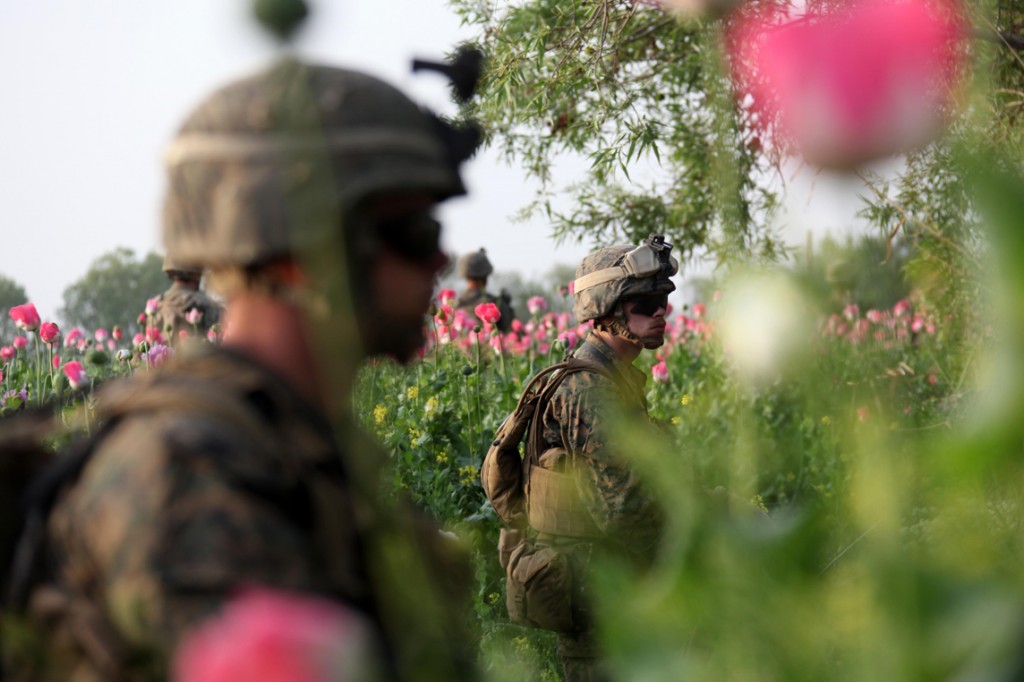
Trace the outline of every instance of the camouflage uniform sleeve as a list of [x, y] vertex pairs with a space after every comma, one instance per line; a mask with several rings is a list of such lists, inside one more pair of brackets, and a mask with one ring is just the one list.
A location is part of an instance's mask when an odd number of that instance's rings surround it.
[[66, 549], [62, 571], [73, 592], [95, 600], [120, 635], [134, 646], [169, 651], [184, 629], [213, 612], [234, 588], [252, 581], [293, 589], [311, 587], [313, 569], [302, 533], [303, 497], [290, 487], [284, 474], [253, 455], [260, 446], [208, 419], [165, 416], [132, 417], [124, 422], [105, 440], [55, 521], [57, 545]]
[[567, 378], [552, 399], [551, 411], [558, 424], [558, 435], [579, 474], [577, 483], [581, 499], [599, 528], [614, 542], [637, 554], [647, 553], [659, 537], [662, 523], [660, 511], [629, 464], [628, 453], [618, 451], [607, 426], [609, 411], [627, 409], [618, 397], [617, 387], [607, 377], [591, 372], [580, 372]]

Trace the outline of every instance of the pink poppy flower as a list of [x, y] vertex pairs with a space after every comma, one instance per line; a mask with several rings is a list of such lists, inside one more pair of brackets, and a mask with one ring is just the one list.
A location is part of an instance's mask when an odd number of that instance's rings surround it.
[[517, 334], [522, 332], [524, 327], [522, 322], [517, 319], [513, 319], [510, 325], [511, 331], [517, 333]]
[[455, 291], [451, 289], [443, 289], [438, 293], [438, 298], [439, 302], [443, 305], [449, 305], [455, 300], [457, 295]]
[[669, 379], [669, 371], [666, 362], [663, 360], [652, 366], [651, 370], [652, 378], [659, 383], [668, 383]]
[[221, 612], [185, 634], [173, 660], [173, 681], [178, 682], [226, 682], [240, 680], [251, 682], [336, 682], [378, 679], [372, 660], [373, 640], [372, 631], [362, 616], [338, 603], [315, 597], [259, 587], [245, 592], [228, 603]]
[[143, 344], [147, 342], [146, 336], [142, 333], [136, 333], [133, 337], [132, 343], [134, 347], [138, 347]]
[[437, 324], [442, 325], [449, 323], [452, 319], [453, 315], [453, 311], [451, 306], [447, 304], [442, 304], [438, 309], [435, 315], [435, 320]]
[[4, 377], [2, 371], [0, 371], [0, 383], [2, 383]]
[[11, 341], [16, 349], [21, 350], [26, 348], [28, 344], [28, 337], [16, 337]]
[[159, 308], [161, 302], [159, 297], [148, 298], [145, 308], [145, 315], [152, 315], [156, 313]]
[[704, 304], [700, 303], [695, 303], [692, 308], [693, 316], [696, 319], [700, 319], [704, 317], [706, 313], [706, 308]]
[[871, 413], [869, 406], [860, 406], [856, 410], [857, 419], [861, 422], [866, 422], [870, 419]]
[[117, 349], [117, 344], [115, 340], [113, 339], [108, 339], [106, 344], [109, 351], [113, 351]]
[[45, 322], [40, 325], [39, 334], [41, 340], [48, 345], [55, 345], [60, 342], [61, 334], [57, 324], [50, 322]]
[[531, 297], [527, 301], [527, 308], [531, 315], [535, 316], [547, 310], [548, 306], [547, 301], [542, 297], [540, 295]]
[[12, 346], [4, 346], [0, 348], [0, 358], [5, 362], [9, 362], [15, 357], [16, 353], [16, 349]]
[[169, 358], [174, 355], [174, 351], [170, 347], [156, 341], [149, 349], [146, 355], [148, 363], [152, 367], [158, 367]]
[[53, 369], [56, 370], [60, 368], [61, 364], [61, 355], [54, 355], [51, 362]]
[[120, 325], [115, 325], [111, 331], [111, 335], [113, 339], [118, 341], [122, 340], [123, 336], [123, 331]]
[[41, 323], [41, 320], [36, 308], [33, 303], [27, 303], [10, 308], [9, 315], [19, 329], [30, 332], [38, 330]]
[[64, 337], [64, 347], [67, 348], [75, 347], [84, 337], [82, 330], [74, 326]]
[[937, 134], [948, 117], [965, 60], [965, 24], [958, 0], [868, 0], [831, 4], [826, 9], [801, 15], [780, 15], [777, 7], [766, 11], [763, 4], [752, 3], [731, 26], [727, 40], [738, 98], [748, 103], [751, 117], [762, 132], [767, 131], [783, 146], [803, 155], [808, 161], [828, 167], [849, 168], [869, 160], [905, 151], [926, 143]]
[[147, 320], [147, 315], [144, 311], [143, 313], [140, 313], [136, 319], [137, 320], [137, 324], [141, 325], [145, 325]]
[[94, 333], [94, 337], [97, 342], [102, 343], [109, 338], [109, 334], [107, 330], [103, 328], [97, 328]]
[[579, 337], [573, 332], [567, 331], [559, 334], [557, 338], [560, 341], [564, 344], [567, 350], [573, 350], [577, 344]]
[[80, 361], [72, 361], [65, 364], [62, 371], [67, 378], [72, 388], [77, 390], [89, 384], [89, 377]]
[[474, 308], [474, 312], [478, 318], [487, 324], [494, 324], [500, 319], [501, 314], [496, 304], [492, 303], [483, 303], [478, 305]]
[[852, 320], [858, 317], [860, 312], [859, 307], [855, 304], [849, 304], [843, 308], [843, 314], [848, 320]]
[[447, 345], [452, 339], [452, 332], [451, 328], [445, 325], [441, 325], [437, 326], [438, 342], [441, 345]]
[[201, 323], [203, 318], [203, 311], [198, 308], [193, 308], [186, 312], [185, 317], [186, 322], [191, 325], [197, 325]]

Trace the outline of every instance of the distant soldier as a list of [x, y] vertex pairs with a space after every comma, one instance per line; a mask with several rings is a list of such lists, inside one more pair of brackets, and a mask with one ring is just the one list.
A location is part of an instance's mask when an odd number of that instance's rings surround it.
[[497, 306], [501, 316], [497, 324], [498, 329], [502, 332], [506, 332], [510, 330], [514, 314], [509, 294], [503, 290], [499, 296], [495, 296], [487, 291], [487, 280], [493, 271], [493, 267], [486, 255], [486, 250], [482, 248], [478, 251], [464, 255], [458, 262], [458, 275], [466, 280], [466, 289], [456, 298], [455, 307], [466, 311], [472, 314], [477, 306], [483, 303], [493, 303]]
[[529, 524], [536, 534], [537, 547], [551, 547], [570, 558], [572, 593], [563, 595], [579, 619], [572, 631], [558, 632], [558, 648], [568, 682], [606, 680], [587, 614], [585, 591], [587, 565], [594, 552], [609, 551], [645, 566], [652, 558], [662, 530], [662, 513], [631, 466], [629, 454], [622, 449], [610, 424], [615, 415], [650, 425], [644, 387], [647, 375], [631, 364], [644, 349], [659, 348], [664, 342], [668, 294], [676, 288], [671, 279], [679, 265], [670, 255], [671, 248], [660, 235], [649, 238], [640, 246], [621, 245], [603, 248], [585, 257], [574, 280], [575, 314], [580, 323], [594, 320], [594, 329], [572, 355], [574, 361], [594, 369], [566, 374], [541, 414], [541, 444], [529, 476]]
[[172, 283], [169, 289], [159, 295], [155, 312], [148, 318], [147, 325], [158, 330], [169, 345], [176, 346], [184, 335], [204, 338], [211, 327], [219, 322], [222, 309], [221, 305], [200, 288], [202, 270], [174, 262], [169, 256], [165, 256], [163, 269]]
[[226, 296], [224, 344], [186, 349], [159, 370], [107, 386], [96, 408], [108, 424], [76, 483], [61, 499], [49, 522], [54, 575], [33, 594], [36, 617], [51, 627], [46, 659], [61, 667], [48, 679], [107, 680], [166, 679], [167, 661], [183, 635], [249, 584], [318, 595], [359, 614], [374, 633], [381, 680], [474, 680], [473, 641], [463, 631], [468, 575], [464, 552], [403, 500], [382, 494], [387, 456], [354, 425], [349, 404], [356, 365], [371, 353], [409, 360], [424, 341], [422, 329], [436, 277], [446, 264], [432, 210], [441, 199], [465, 193], [458, 167], [476, 147], [476, 131], [451, 128], [392, 87], [364, 73], [288, 60], [215, 91], [188, 117], [167, 153], [169, 188], [164, 211], [164, 238], [169, 258], [203, 266], [213, 289]]

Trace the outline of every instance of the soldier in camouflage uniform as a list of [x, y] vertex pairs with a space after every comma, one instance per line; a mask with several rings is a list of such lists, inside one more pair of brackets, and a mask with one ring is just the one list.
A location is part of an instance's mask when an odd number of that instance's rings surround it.
[[[631, 364], [642, 350], [658, 348], [664, 343], [668, 294], [676, 288], [669, 278], [677, 272], [677, 263], [669, 254], [671, 246], [654, 236], [638, 248], [627, 245], [605, 247], [587, 256], [577, 271], [574, 286], [574, 313], [580, 322], [594, 321], [594, 328], [572, 357], [605, 371], [581, 371], [568, 375], [557, 388], [542, 415], [543, 448], [531, 475], [530, 525], [538, 532], [538, 544], [558, 547], [571, 556], [576, 575], [585, 583], [586, 566], [593, 550], [609, 551], [645, 565], [651, 558], [662, 529], [661, 513], [630, 466], [628, 455], [617, 447], [609, 426], [611, 414], [649, 424], [645, 394], [646, 374]], [[604, 680], [592, 629], [585, 622], [577, 631], [558, 633], [558, 649], [569, 682]], [[572, 474], [576, 489], [562, 499], [540, 496], [541, 476], [550, 471]], [[575, 514], [572, 524], [565, 517]]]
[[184, 335], [205, 338], [210, 328], [220, 320], [221, 305], [200, 288], [202, 270], [176, 263], [165, 255], [163, 269], [172, 283], [170, 287], [158, 297], [159, 303], [156, 311], [147, 321], [148, 326], [159, 331], [169, 345], [177, 346]]
[[423, 321], [437, 276], [448, 260], [439, 249], [439, 224], [429, 215], [436, 202], [464, 192], [458, 167], [476, 146], [476, 133], [448, 127], [392, 87], [363, 73], [287, 60], [216, 91], [189, 116], [167, 153], [169, 188], [163, 219], [168, 256], [204, 267], [212, 287], [226, 296], [224, 345], [188, 348], [162, 369], [104, 390], [97, 407], [109, 423], [78, 481], [59, 503], [49, 522], [54, 576], [32, 594], [31, 613], [50, 630], [48, 659], [62, 662], [49, 679], [100, 680], [166, 679], [166, 663], [183, 634], [246, 584], [261, 584], [334, 599], [372, 623], [383, 680], [474, 680], [472, 640], [464, 635], [463, 606], [468, 578], [464, 552], [404, 502], [381, 494], [385, 455], [354, 426], [348, 401], [357, 363], [367, 355], [385, 353], [406, 361], [423, 344]]
[[494, 296], [487, 291], [487, 279], [493, 271], [493, 267], [486, 255], [486, 251], [482, 248], [477, 252], [470, 253], [463, 256], [458, 262], [458, 275], [466, 280], [466, 289], [456, 298], [455, 307], [473, 314], [477, 305], [484, 303], [493, 303], [498, 307], [500, 318], [496, 325], [501, 332], [506, 333], [510, 331], [514, 313], [511, 303], [509, 294], [503, 290], [500, 296]]

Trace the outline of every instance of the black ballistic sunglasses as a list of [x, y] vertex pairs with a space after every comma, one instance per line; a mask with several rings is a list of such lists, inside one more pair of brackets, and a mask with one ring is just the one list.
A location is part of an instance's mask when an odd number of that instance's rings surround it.
[[393, 218], [376, 221], [376, 231], [379, 238], [391, 251], [411, 261], [418, 262], [425, 262], [433, 258], [440, 250], [441, 223], [427, 213], [416, 212]]
[[660, 309], [665, 309], [667, 312], [668, 300], [668, 294], [654, 294], [656, 295], [640, 296], [626, 299], [624, 302], [632, 306], [629, 311], [634, 314], [651, 317]]

